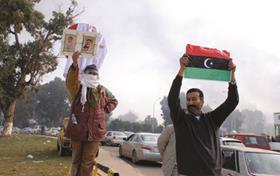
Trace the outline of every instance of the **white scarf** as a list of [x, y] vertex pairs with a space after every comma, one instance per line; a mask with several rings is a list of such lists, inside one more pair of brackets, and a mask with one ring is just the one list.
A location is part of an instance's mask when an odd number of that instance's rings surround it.
[[80, 101], [84, 108], [84, 105], [87, 100], [87, 88], [91, 88], [96, 89], [99, 84], [99, 79], [97, 75], [85, 74], [80, 74], [80, 83], [82, 86], [81, 94], [81, 98]]

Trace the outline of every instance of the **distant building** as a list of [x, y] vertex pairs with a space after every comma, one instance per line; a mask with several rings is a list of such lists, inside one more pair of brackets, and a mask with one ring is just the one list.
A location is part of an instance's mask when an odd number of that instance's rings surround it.
[[278, 113], [274, 113], [274, 126], [275, 136], [280, 136], [280, 112], [276, 112]]

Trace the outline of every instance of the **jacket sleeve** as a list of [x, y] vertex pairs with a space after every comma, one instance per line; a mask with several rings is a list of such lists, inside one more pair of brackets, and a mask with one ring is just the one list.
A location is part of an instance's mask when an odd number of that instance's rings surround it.
[[105, 107], [105, 111], [106, 113], [110, 113], [115, 109], [118, 104], [118, 102], [114, 95], [106, 88], [105, 89], [105, 100], [106, 100], [105, 104], [106, 102]]
[[227, 98], [224, 103], [223, 103], [218, 107], [216, 109], [209, 113], [212, 120], [217, 126], [218, 127], [220, 127], [225, 120], [231, 112], [235, 109], [239, 102], [239, 98], [238, 93], [237, 86], [238, 85], [229, 83], [228, 91], [228, 95]]
[[68, 71], [66, 78], [66, 86], [69, 94], [72, 100], [73, 100], [78, 92], [80, 84], [79, 81], [79, 69], [78, 67], [74, 67], [73, 64], [72, 64]]
[[162, 132], [158, 139], [157, 144], [161, 157], [163, 157], [163, 155], [169, 141], [172, 131], [171, 126], [167, 126]]
[[171, 118], [174, 124], [174, 125], [180, 120], [178, 114], [183, 111], [180, 105], [180, 101], [179, 96], [182, 83], [182, 79], [184, 78], [178, 75], [177, 75], [175, 79], [174, 79], [168, 95], [168, 103], [170, 111]]

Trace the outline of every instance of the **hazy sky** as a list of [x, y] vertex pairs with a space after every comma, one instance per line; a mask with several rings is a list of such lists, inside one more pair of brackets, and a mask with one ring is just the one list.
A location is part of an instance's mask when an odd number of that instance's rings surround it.
[[[240, 97], [240, 102], [237, 108], [263, 111], [272, 122], [273, 112], [279, 112], [280, 68], [280, 26], [279, 19], [280, 15], [278, 1], [236, 0], [229, 1], [205, 0], [126, 0], [78, 0], [78, 10], [85, 9], [84, 13], [77, 18], [75, 22], [84, 22], [95, 26], [104, 36], [108, 47], [108, 52], [100, 71], [102, 83], [113, 92], [119, 101], [119, 105], [115, 111], [113, 118], [130, 110], [143, 119], [148, 115], [152, 115], [155, 102], [155, 116], [160, 118], [160, 110], [159, 97], [167, 96], [171, 84], [179, 68], [179, 58], [184, 53], [186, 43], [229, 50], [237, 66], [237, 79]], [[213, 108], [223, 102], [227, 94], [227, 82], [222, 82], [184, 79], [182, 91], [195, 87], [201, 88], [205, 95], [205, 102]], [[47, 17], [51, 13], [50, 9], [54, 10], [66, 7], [65, 0], [42, 0], [38, 7]], [[57, 76], [61, 78], [66, 59], [59, 57], [59, 65], [56, 71], [46, 76], [45, 80], [50, 80]], [[60, 46], [56, 45], [56, 52]]]

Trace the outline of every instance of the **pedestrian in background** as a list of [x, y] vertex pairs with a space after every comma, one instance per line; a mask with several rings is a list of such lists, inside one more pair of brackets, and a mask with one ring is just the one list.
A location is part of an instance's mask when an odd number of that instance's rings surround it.
[[177, 166], [176, 161], [176, 150], [175, 146], [176, 144], [174, 128], [172, 124], [171, 124], [167, 126], [166, 126], [159, 137], [157, 143], [160, 154], [162, 158], [162, 170], [164, 174], [164, 176], [178, 176]]

